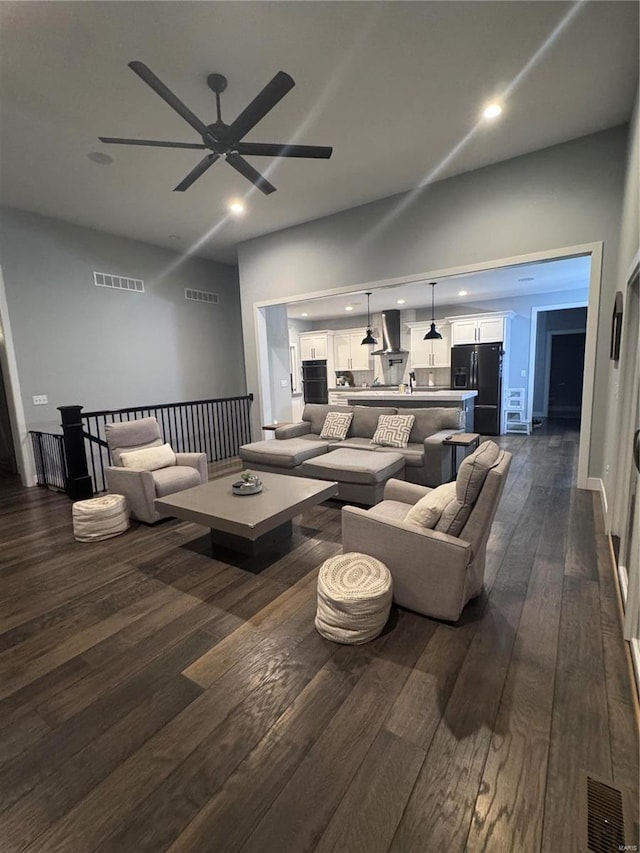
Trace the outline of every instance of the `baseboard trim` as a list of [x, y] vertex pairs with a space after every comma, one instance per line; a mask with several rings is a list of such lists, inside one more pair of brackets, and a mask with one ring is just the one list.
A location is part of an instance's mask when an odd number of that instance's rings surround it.
[[586, 488], [592, 491], [596, 491], [600, 493], [603, 513], [605, 520], [608, 518], [608, 504], [605, 485], [601, 478], [591, 477], [587, 478]]
[[[634, 637], [630, 642], [631, 655], [636, 684], [636, 687], [638, 694], [637, 698], [640, 702], [640, 640]], [[636, 702], [636, 712], [638, 715], [638, 705]]]

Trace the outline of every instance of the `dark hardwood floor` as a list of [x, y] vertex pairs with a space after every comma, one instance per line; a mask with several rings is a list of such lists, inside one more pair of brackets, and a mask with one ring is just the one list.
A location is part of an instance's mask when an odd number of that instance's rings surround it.
[[[330, 644], [313, 630], [318, 565], [340, 550], [340, 505], [330, 502], [298, 517], [291, 549], [261, 560], [212, 556], [205, 528], [171, 519], [153, 528], [135, 524], [126, 535], [102, 543], [80, 544], [72, 536], [70, 503], [66, 497], [0, 480], [0, 851], [128, 852], [191, 851], [426, 853], [445, 851], [582, 851], [586, 773], [622, 789], [629, 805], [627, 842], [638, 845], [638, 709], [621, 631], [613, 568], [598, 496], [575, 489], [578, 442], [575, 430], [551, 425], [527, 435], [499, 439], [515, 456], [489, 543], [484, 592], [453, 626], [395, 608], [384, 635], [360, 648]], [[217, 472], [234, 471], [238, 463], [226, 463]]]

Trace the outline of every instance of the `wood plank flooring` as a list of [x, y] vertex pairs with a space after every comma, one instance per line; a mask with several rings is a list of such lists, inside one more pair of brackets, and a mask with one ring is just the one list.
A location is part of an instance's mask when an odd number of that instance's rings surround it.
[[[78, 544], [72, 537], [70, 503], [66, 497], [0, 480], [0, 848], [3, 853], [142, 853], [206, 851], [401, 853], [582, 850], [585, 774], [622, 788], [628, 804], [627, 843], [638, 844], [638, 706], [621, 631], [619, 601], [598, 496], [576, 490], [577, 431], [553, 423], [529, 436], [504, 436], [498, 441], [515, 455], [488, 546], [484, 591], [454, 626], [396, 608], [382, 637], [356, 648], [328, 643], [313, 630], [316, 573], [323, 560], [340, 551], [340, 504], [331, 501], [296, 518], [292, 546], [258, 559], [213, 553], [204, 528], [174, 519], [152, 527], [135, 524], [126, 535], [98, 544]], [[217, 466], [214, 475], [236, 470], [236, 461]]]

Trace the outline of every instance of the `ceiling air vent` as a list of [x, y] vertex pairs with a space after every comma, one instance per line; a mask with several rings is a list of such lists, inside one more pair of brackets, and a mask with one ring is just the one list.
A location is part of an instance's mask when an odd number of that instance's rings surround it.
[[123, 291], [140, 292], [144, 292], [144, 282], [141, 280], [97, 272], [94, 271], [94, 282], [96, 286], [105, 287]]
[[185, 299], [187, 300], [211, 304], [219, 304], [219, 294], [208, 292], [185, 288]]

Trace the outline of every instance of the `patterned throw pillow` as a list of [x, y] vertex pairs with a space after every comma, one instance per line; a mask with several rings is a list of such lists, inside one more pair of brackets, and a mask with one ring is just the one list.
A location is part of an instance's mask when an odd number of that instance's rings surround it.
[[376, 444], [382, 446], [403, 448], [407, 447], [410, 433], [415, 419], [415, 415], [380, 415], [377, 427], [372, 439], [372, 444]]
[[353, 412], [328, 412], [325, 418], [320, 434], [320, 439], [326, 439], [345, 440], [353, 417]]

